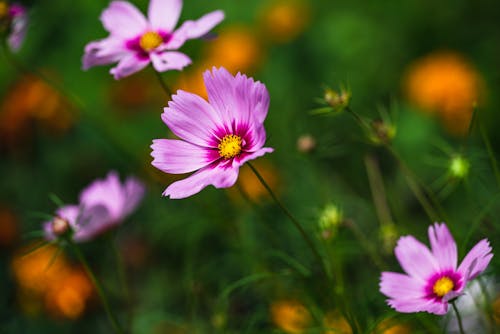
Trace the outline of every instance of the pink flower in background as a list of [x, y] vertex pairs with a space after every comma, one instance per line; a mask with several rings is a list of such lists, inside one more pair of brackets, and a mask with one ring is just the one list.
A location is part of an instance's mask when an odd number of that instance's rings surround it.
[[3, 27], [4, 23], [8, 33], [7, 37], [7, 41], [8, 45], [13, 51], [17, 51], [21, 46], [24, 40], [27, 28], [27, 12], [25, 7], [21, 5], [15, 3], [10, 5], [4, 2], [0, 2], [0, 23]]
[[110, 172], [106, 178], [96, 180], [80, 193], [80, 205], [71, 205], [65, 206], [57, 210], [56, 217], [53, 221], [44, 223], [45, 236], [49, 240], [56, 240], [58, 225], [54, 224], [60, 222], [59, 218], [67, 222], [73, 232], [72, 239], [77, 242], [82, 242], [90, 240], [122, 223], [125, 218], [134, 211], [144, 196], [145, 189], [143, 184], [137, 179], [130, 177], [122, 184], [119, 179], [118, 175], [114, 172]]
[[390, 272], [383, 272], [381, 276], [380, 291], [390, 298], [387, 303], [397, 311], [407, 313], [424, 311], [440, 315], [446, 314], [448, 310], [448, 301], [461, 295], [468, 281], [473, 279], [485, 270], [493, 256], [489, 243], [486, 238], [477, 243], [469, 252], [457, 268], [457, 246], [446, 225], [436, 223], [428, 228], [428, 234], [431, 245], [431, 250], [412, 236], [405, 236], [400, 238], [395, 249], [396, 257], [406, 274]]
[[187, 40], [201, 37], [205, 35], [224, 19], [224, 13], [220, 10], [209, 13], [194, 21], [185, 21], [178, 29], [174, 30], [179, 18], [182, 7], [182, 0], [150, 0], [147, 18], [133, 5], [125, 1], [113, 1], [103, 12], [100, 18], [104, 27], [111, 35], [107, 38], [87, 44], [83, 58], [83, 70], [94, 66], [118, 63], [110, 72], [117, 80], [141, 70], [151, 62], [156, 71], [162, 72], [170, 70], [180, 70], [191, 63], [191, 59], [186, 55], [177, 51]]
[[197, 171], [187, 178], [173, 183], [162, 194], [173, 199], [185, 198], [197, 193], [208, 185], [212, 185], [217, 188], [231, 187], [236, 182], [240, 165], [274, 150], [263, 146], [267, 137], [263, 124], [267, 114], [269, 105], [269, 95], [265, 85], [239, 73], [234, 77], [224, 68], [213, 68], [212, 72], [208, 71], [204, 72], [204, 80], [208, 95], [208, 102], [197, 95], [180, 90], [172, 98], [162, 115], [162, 120], [179, 139], [159, 139], [153, 140], [152, 148], [153, 166], [167, 173], [179, 174]]

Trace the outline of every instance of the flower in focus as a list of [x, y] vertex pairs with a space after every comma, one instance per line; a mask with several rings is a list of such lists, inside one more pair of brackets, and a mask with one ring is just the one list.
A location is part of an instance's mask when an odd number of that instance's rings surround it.
[[269, 39], [274, 42], [286, 43], [296, 38], [301, 33], [302, 33], [309, 22], [309, 14], [310, 10], [306, 1], [294, 0], [274, 0], [269, 3], [263, 8], [261, 16], [261, 24], [264, 37]]
[[0, 1], [0, 35], [7, 37], [7, 44], [13, 51], [17, 51], [21, 46], [24, 40], [27, 28], [27, 12], [25, 7], [19, 4], [15, 3], [10, 5], [4, 1]]
[[418, 60], [410, 66], [404, 81], [404, 89], [410, 101], [427, 112], [438, 114], [445, 126], [452, 134], [463, 135], [467, 133], [474, 106], [480, 100], [482, 79], [473, 66], [459, 55], [451, 52], [436, 52]]
[[118, 63], [110, 72], [117, 80], [139, 71], [151, 63], [156, 71], [161, 72], [172, 70], [180, 70], [191, 63], [191, 59], [183, 53], [177, 51], [187, 40], [199, 38], [209, 33], [209, 31], [224, 19], [224, 12], [216, 11], [207, 14], [195, 21], [186, 21], [178, 29], [174, 30], [179, 18], [182, 6], [182, 0], [150, 0], [147, 18], [133, 5], [125, 1], [113, 1], [103, 12], [100, 18], [104, 27], [110, 34], [107, 38], [89, 43], [86, 47], [82, 62], [84, 70], [94, 66]]
[[311, 315], [305, 306], [297, 300], [279, 300], [272, 303], [270, 307], [271, 318], [273, 323], [282, 330], [287, 333], [296, 334], [303, 333], [311, 321]]
[[473, 279], [485, 270], [493, 256], [489, 243], [486, 238], [477, 243], [469, 252], [457, 268], [457, 246], [446, 225], [436, 223], [428, 228], [428, 234], [431, 245], [431, 250], [412, 236], [405, 236], [400, 238], [395, 249], [396, 257], [406, 274], [391, 272], [383, 272], [380, 281], [380, 291], [391, 299], [386, 302], [398, 312], [408, 313], [423, 311], [439, 315], [446, 314], [449, 301], [461, 295], [466, 286], [467, 282]]
[[153, 140], [152, 148], [153, 166], [167, 173], [179, 174], [197, 171], [187, 178], [173, 183], [162, 194], [173, 199], [185, 198], [197, 193], [207, 186], [212, 185], [217, 188], [229, 188], [237, 181], [240, 166], [246, 162], [273, 151], [273, 149], [264, 147], [266, 135], [263, 123], [267, 115], [269, 104], [269, 95], [265, 85], [239, 73], [234, 77], [224, 68], [213, 68], [212, 72], [208, 71], [204, 72], [204, 80], [208, 94], [208, 102], [196, 95], [179, 90], [172, 98], [162, 115], [162, 120], [179, 139], [159, 139]]
[[59, 227], [65, 222], [70, 226], [72, 240], [78, 242], [84, 242], [90, 240], [122, 223], [124, 219], [134, 211], [144, 196], [144, 185], [137, 179], [130, 177], [122, 184], [119, 179], [118, 175], [114, 172], [110, 172], [106, 178], [97, 180], [92, 183], [80, 193], [80, 205], [68, 205], [60, 208], [56, 211], [56, 215], [52, 221], [44, 223], [45, 237], [51, 241], [64, 234], [67, 230], [63, 228], [61, 233]]

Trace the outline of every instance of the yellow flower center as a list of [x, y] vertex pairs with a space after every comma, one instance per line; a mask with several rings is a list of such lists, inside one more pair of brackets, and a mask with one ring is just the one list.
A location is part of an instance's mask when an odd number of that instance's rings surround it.
[[444, 296], [448, 293], [454, 288], [454, 284], [452, 280], [445, 276], [439, 279], [435, 282], [433, 287], [433, 291], [437, 296], [442, 297]]
[[224, 136], [218, 146], [219, 151], [219, 155], [225, 159], [229, 159], [234, 157], [240, 154], [242, 149], [242, 141], [241, 137], [234, 135], [230, 134], [232, 135], [228, 135]]
[[159, 34], [155, 32], [150, 31], [145, 33], [141, 36], [139, 43], [140, 47], [145, 51], [148, 52], [155, 49], [162, 44], [163, 40], [163, 39]]

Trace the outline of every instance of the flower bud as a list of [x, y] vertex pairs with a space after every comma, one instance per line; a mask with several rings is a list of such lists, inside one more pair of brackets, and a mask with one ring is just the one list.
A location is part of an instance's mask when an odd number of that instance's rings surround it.
[[396, 128], [393, 124], [379, 120], [375, 120], [370, 123], [372, 132], [370, 135], [370, 140], [375, 144], [380, 145], [389, 144], [395, 136], [397, 132]]
[[54, 235], [54, 236], [59, 237], [66, 235], [71, 229], [69, 222], [65, 219], [59, 216], [55, 216], [51, 223], [51, 228]]
[[457, 179], [461, 179], [465, 178], [468, 174], [470, 168], [470, 164], [468, 160], [463, 157], [459, 155], [456, 155], [451, 158], [448, 170], [449, 170], [449, 174], [454, 178]]
[[323, 98], [325, 103], [333, 109], [333, 111], [338, 112], [342, 111], [349, 106], [350, 101], [351, 97], [351, 92], [343, 88], [341, 88], [339, 92], [332, 90], [334, 89], [326, 88], [324, 94]]
[[343, 214], [341, 210], [336, 206], [332, 204], [330, 204], [325, 207], [320, 216], [319, 221], [319, 227], [321, 232], [321, 236], [325, 239], [329, 239], [333, 237], [336, 233], [338, 227], [343, 221]]
[[316, 141], [314, 137], [309, 134], [305, 134], [300, 136], [297, 140], [297, 150], [302, 153], [309, 153], [315, 149], [316, 147]]

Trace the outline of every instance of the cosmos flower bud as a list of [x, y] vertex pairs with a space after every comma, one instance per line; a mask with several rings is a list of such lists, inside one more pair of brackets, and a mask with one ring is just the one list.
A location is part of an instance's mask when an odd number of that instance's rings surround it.
[[321, 232], [321, 236], [325, 239], [329, 239], [333, 237], [336, 233], [337, 229], [342, 223], [344, 219], [343, 214], [339, 207], [332, 204], [330, 204], [325, 207], [320, 216], [319, 221], [319, 227]]
[[341, 87], [338, 92], [330, 88], [326, 88], [324, 92], [323, 98], [326, 104], [331, 107], [333, 111], [338, 112], [342, 111], [349, 106], [350, 101], [351, 97], [351, 92]]
[[309, 153], [315, 149], [316, 147], [316, 141], [314, 137], [309, 134], [305, 134], [300, 136], [297, 140], [297, 150], [302, 153]]
[[462, 156], [458, 155], [456, 155], [451, 158], [448, 169], [449, 173], [452, 178], [459, 179], [464, 179], [468, 174], [470, 168], [470, 164], [469, 161]]
[[51, 229], [54, 236], [58, 237], [62, 237], [66, 235], [67, 233], [71, 231], [71, 228], [69, 223], [68, 220], [63, 218], [59, 216], [55, 216], [51, 223]]
[[390, 143], [395, 136], [397, 132], [396, 127], [392, 124], [388, 122], [385, 122], [381, 120], [375, 120], [370, 123], [372, 131], [370, 135], [370, 139], [373, 143], [378, 145], [382, 145]]

